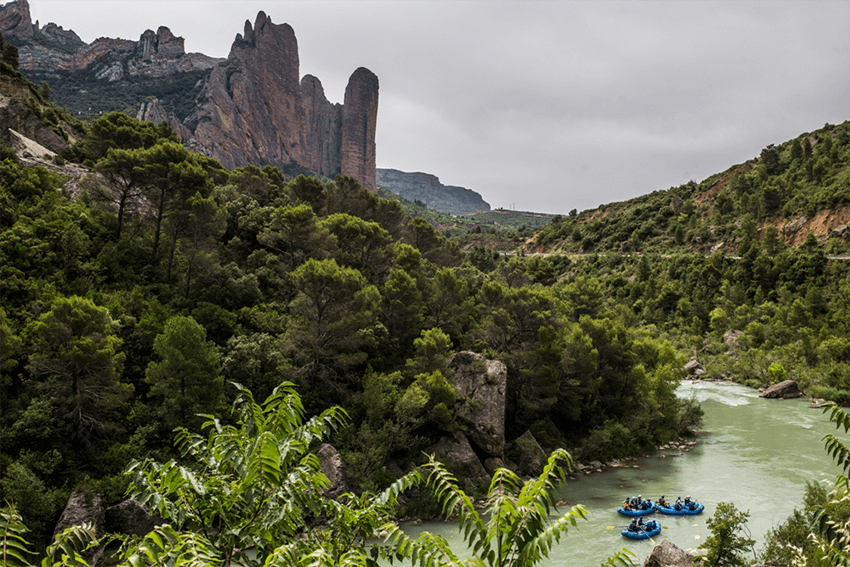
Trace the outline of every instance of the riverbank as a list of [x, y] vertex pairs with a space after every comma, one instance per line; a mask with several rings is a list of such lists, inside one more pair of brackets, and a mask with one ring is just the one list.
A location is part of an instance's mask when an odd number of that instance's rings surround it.
[[[685, 381], [676, 393], [681, 397], [693, 397], [704, 409], [704, 426], [689, 451], [672, 448], [622, 462], [627, 466], [592, 469], [591, 474], [574, 474], [559, 492], [560, 514], [566, 510], [563, 506], [584, 505], [589, 515], [554, 548], [549, 559], [540, 564], [546, 567], [596, 567], [608, 557], [625, 546], [637, 555], [635, 563], [640, 565], [653, 548], [652, 542], [625, 541], [616, 527], [626, 523], [615, 511], [625, 497], [638, 494], [654, 499], [664, 494], [667, 498], [690, 495], [707, 506], [700, 516], [674, 517], [659, 516], [664, 527], [663, 537], [685, 550], [695, 551], [710, 533], [705, 521], [713, 515], [718, 502], [732, 502], [740, 510], [750, 512], [748, 528], [757, 542], [756, 549], [763, 545], [765, 532], [783, 522], [801, 504], [806, 482], [833, 480], [838, 471], [823, 450], [822, 436], [834, 432], [834, 426], [818, 411], [810, 411], [806, 399], [778, 401], [759, 398], [757, 391], [732, 382], [704, 381]], [[463, 545], [456, 523], [425, 522], [417, 526], [405, 525], [404, 530], [416, 538], [425, 530], [446, 537], [454, 550]]]

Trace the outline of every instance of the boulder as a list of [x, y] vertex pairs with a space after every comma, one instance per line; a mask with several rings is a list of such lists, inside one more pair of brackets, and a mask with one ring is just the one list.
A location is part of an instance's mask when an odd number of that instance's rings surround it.
[[759, 396], [763, 398], [789, 399], [804, 396], [795, 380], [788, 379], [765, 389]]
[[451, 356], [450, 366], [454, 371], [454, 380], [459, 399], [454, 408], [454, 413], [458, 420], [466, 427], [468, 438], [480, 448], [491, 456], [503, 458], [505, 446], [505, 422], [507, 371], [505, 364], [495, 360], [489, 360], [479, 354], [463, 351]]
[[516, 464], [518, 473], [522, 476], [538, 476], [542, 471], [547, 462], [547, 456], [531, 432], [527, 430], [509, 446], [509, 453], [512, 461]]
[[427, 448], [426, 453], [435, 455], [436, 459], [448, 467], [462, 483], [461, 488], [468, 494], [473, 494], [478, 486], [489, 482], [490, 478], [481, 462], [473, 450], [468, 440], [463, 435], [459, 435], [455, 438], [441, 438], [439, 442]]
[[672, 543], [665, 539], [659, 544], [655, 546], [650, 554], [643, 563], [643, 567], [691, 567], [694, 565], [693, 556]]
[[106, 509], [105, 514], [105, 528], [107, 532], [129, 535], [143, 536], [150, 532], [158, 525], [165, 523], [162, 519], [151, 514], [148, 507], [140, 504], [134, 499], [128, 499]]
[[347, 475], [341, 455], [332, 445], [325, 443], [320, 445], [316, 453], [319, 459], [322, 472], [330, 481], [330, 487], [324, 492], [327, 496], [334, 499], [345, 493], [350, 492], [349, 484]]
[[[75, 491], [71, 495], [54, 530], [54, 537], [68, 528], [74, 526], [80, 526], [86, 523], [92, 523], [95, 528], [96, 537], [101, 538], [105, 533], [105, 510], [101, 495], [79, 491]], [[102, 559], [104, 552], [103, 545], [83, 553], [83, 557], [89, 565], [96, 566]]]
[[72, 493], [54, 530], [54, 535], [59, 533], [72, 526], [79, 525], [89, 522], [94, 523], [98, 538], [105, 534], [105, 509], [100, 495], [80, 491], [76, 491]]
[[708, 373], [707, 372], [700, 362], [694, 358], [691, 358], [686, 364], [684, 368], [690, 376], [702, 376]]

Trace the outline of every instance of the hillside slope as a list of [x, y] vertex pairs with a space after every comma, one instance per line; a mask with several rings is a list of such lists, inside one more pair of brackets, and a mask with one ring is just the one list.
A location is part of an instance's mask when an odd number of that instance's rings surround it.
[[691, 182], [663, 191], [658, 191], [627, 201], [608, 204], [565, 217], [557, 217], [526, 244], [528, 251], [576, 253], [599, 252], [689, 252], [710, 253], [718, 251], [734, 254], [744, 239], [755, 240], [774, 238], [787, 245], [798, 246], [805, 243], [810, 234], [829, 251], [847, 250], [850, 233], [850, 121], [837, 125], [829, 125], [778, 145], [771, 145], [763, 149], [758, 157], [711, 176], [700, 183]]

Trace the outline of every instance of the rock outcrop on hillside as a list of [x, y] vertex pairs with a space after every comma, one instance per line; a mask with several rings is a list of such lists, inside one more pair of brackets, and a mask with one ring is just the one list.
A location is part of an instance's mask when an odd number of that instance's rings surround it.
[[[214, 157], [229, 169], [251, 164], [305, 169], [331, 178], [339, 174], [356, 177], [362, 185], [376, 192], [376, 134], [379, 79], [365, 67], [357, 68], [350, 78], [342, 105], [329, 102], [318, 78], [308, 75], [301, 80], [297, 42], [293, 29], [288, 24], [274, 24], [264, 12], [259, 12], [253, 25], [247, 20], [242, 33], [236, 35], [227, 60], [184, 51], [184, 38], [175, 36], [167, 26], [143, 32], [138, 41], [100, 38], [87, 45], [73, 32], [51, 23], [42, 28], [32, 22], [28, 0], [16, 0], [0, 7], [0, 34], [19, 47], [20, 70], [38, 82], [46, 78], [51, 85], [71, 85], [62, 91], [69, 98], [88, 91], [89, 101], [95, 90], [114, 85], [137, 88], [140, 120], [167, 121], [190, 149]], [[114, 111], [126, 108], [126, 100], [116, 100]], [[165, 95], [172, 97], [167, 105], [159, 103]], [[56, 99], [58, 103], [73, 108], [69, 101]], [[110, 97], [121, 90], [110, 89]]]
[[446, 186], [441, 183], [438, 177], [425, 173], [410, 173], [392, 169], [377, 169], [377, 185], [410, 201], [420, 201], [430, 209], [448, 214], [465, 215], [477, 212], [490, 210], [490, 205], [484, 201], [480, 194], [470, 189], [454, 186]]

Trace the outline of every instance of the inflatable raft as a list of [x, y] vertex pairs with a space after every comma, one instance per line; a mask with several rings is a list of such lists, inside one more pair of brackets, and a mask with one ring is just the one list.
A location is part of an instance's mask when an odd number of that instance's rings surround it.
[[681, 509], [677, 510], [672, 506], [663, 506], [655, 505], [655, 509], [664, 514], [671, 515], [696, 515], [702, 513], [705, 507], [705, 506], [699, 502], [693, 510], [683, 505]]
[[617, 511], [621, 514], [625, 516], [633, 517], [644, 516], [653, 513], [655, 510], [655, 504], [652, 502], [646, 501], [650, 503], [650, 507], [645, 509], [631, 510], [627, 510], [621, 507]]
[[660, 523], [654, 520], [651, 520], [642, 526], [643, 529], [639, 531], [631, 531], [627, 529], [623, 529], [621, 532], [623, 536], [633, 539], [640, 540], [648, 539], [659, 534], [662, 528]]

